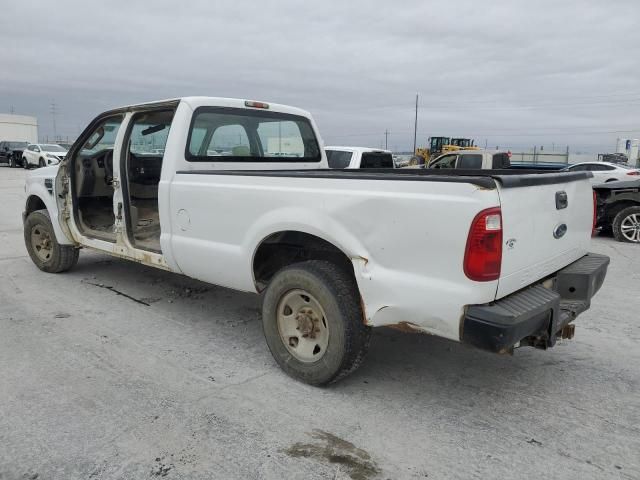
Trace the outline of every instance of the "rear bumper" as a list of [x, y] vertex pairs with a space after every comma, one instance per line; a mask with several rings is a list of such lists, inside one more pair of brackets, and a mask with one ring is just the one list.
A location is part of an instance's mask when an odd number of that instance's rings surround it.
[[565, 328], [581, 313], [589, 308], [591, 299], [602, 285], [609, 265], [609, 257], [590, 253], [544, 280], [545, 286], [539, 283], [489, 304], [468, 306], [463, 319], [462, 334], [462, 342], [483, 349], [499, 353], [508, 353], [517, 345], [544, 348], [552, 347]]

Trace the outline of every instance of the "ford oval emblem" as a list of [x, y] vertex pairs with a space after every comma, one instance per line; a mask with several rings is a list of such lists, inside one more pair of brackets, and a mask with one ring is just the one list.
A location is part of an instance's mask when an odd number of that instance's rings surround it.
[[553, 234], [554, 238], [558, 239], [562, 237], [566, 234], [568, 228], [566, 224], [562, 223], [557, 226], [556, 227], [553, 232]]

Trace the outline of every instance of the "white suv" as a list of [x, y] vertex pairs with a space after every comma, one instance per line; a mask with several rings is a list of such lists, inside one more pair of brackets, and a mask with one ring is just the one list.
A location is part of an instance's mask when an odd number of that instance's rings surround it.
[[52, 165], [56, 165], [66, 157], [67, 150], [60, 146], [55, 144], [30, 144], [24, 149], [22, 158], [24, 168], [28, 169], [32, 167], [42, 167]]

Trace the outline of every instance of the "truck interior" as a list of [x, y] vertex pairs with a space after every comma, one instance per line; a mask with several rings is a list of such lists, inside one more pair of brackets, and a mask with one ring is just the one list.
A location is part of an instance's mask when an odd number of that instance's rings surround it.
[[115, 219], [113, 204], [113, 149], [116, 136], [123, 119], [123, 115], [116, 115], [102, 120], [89, 135], [79, 150], [74, 153], [71, 166], [71, 181], [75, 203], [76, 223], [83, 234], [90, 237], [115, 242], [115, 233], [114, 229]]
[[124, 143], [127, 147], [124, 153], [124, 160], [121, 166], [123, 181], [123, 195], [125, 200], [126, 222], [129, 239], [135, 248], [161, 253], [160, 238], [161, 233], [158, 202], [158, 192], [165, 146], [174, 113], [172, 109], [138, 113], [132, 117], [128, 133]]

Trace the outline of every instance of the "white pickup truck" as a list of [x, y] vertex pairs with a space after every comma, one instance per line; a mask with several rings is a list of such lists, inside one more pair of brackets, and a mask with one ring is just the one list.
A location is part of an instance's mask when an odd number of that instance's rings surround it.
[[574, 317], [589, 307], [606, 274], [609, 258], [589, 253], [594, 214], [589, 172], [524, 174], [509, 170], [383, 169], [345, 171], [328, 169], [322, 142], [310, 114], [296, 108], [260, 102], [220, 98], [192, 97], [124, 107], [103, 113], [90, 123], [60, 165], [39, 169], [27, 175], [24, 232], [26, 247], [36, 266], [46, 272], [62, 272], [74, 266], [83, 247], [226, 287], [263, 294], [263, 334], [276, 361], [288, 374], [310, 384], [321, 385], [336, 381], [358, 367], [367, 351], [372, 326], [392, 326], [424, 332], [499, 353], [511, 353], [516, 346], [551, 347], [559, 337], [571, 337]]
[[395, 164], [392, 153], [387, 150], [376, 149], [364, 147], [350, 147], [328, 146], [325, 151], [329, 168], [342, 169], [352, 169], [391, 168], [395, 168]]

